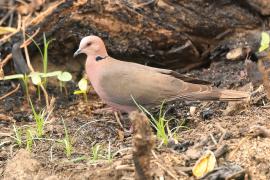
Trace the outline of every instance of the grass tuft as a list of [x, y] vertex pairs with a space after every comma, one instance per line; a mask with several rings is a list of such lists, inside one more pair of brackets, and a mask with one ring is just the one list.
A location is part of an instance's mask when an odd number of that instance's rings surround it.
[[91, 160], [95, 161], [99, 160], [100, 154], [100, 145], [98, 144], [94, 144], [96, 145], [92, 146], [91, 150], [91, 154], [92, 154]]
[[164, 100], [160, 106], [158, 118], [154, 117], [154, 115], [149, 112], [146, 108], [142, 106], [137, 103], [133, 96], [131, 96], [131, 97], [136, 105], [139, 109], [141, 111], [149, 117], [150, 117], [150, 123], [151, 125], [156, 131], [157, 138], [162, 141], [162, 144], [167, 145], [170, 139], [174, 139], [176, 132], [180, 129], [178, 128], [184, 127], [181, 125], [176, 127], [170, 130], [169, 123], [172, 119], [166, 119], [166, 111], [163, 110], [165, 101]]
[[29, 98], [30, 106], [31, 104], [32, 113], [33, 113], [36, 124], [36, 129], [37, 137], [39, 137], [39, 138], [43, 136], [44, 132], [45, 117], [44, 119], [45, 114], [44, 111], [42, 112], [37, 113], [33, 105], [31, 98]]
[[65, 153], [68, 159], [69, 157], [70, 159], [72, 152], [73, 148], [72, 145], [71, 140], [68, 133], [64, 120], [62, 118], [63, 126], [64, 124], [65, 135], [64, 139], [62, 141], [64, 145], [65, 149]]
[[34, 139], [33, 136], [31, 129], [28, 129], [26, 132], [26, 148], [30, 153], [32, 151], [33, 139]]
[[13, 129], [15, 134], [14, 140], [15, 138], [16, 142], [20, 148], [22, 145], [22, 133], [21, 129], [16, 127], [16, 125], [13, 125]]

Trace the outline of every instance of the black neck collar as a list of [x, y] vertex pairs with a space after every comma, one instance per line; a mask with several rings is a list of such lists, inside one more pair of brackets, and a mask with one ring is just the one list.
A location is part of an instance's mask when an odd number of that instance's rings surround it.
[[100, 61], [107, 58], [109, 56], [100, 57], [102, 56], [96, 56], [96, 61]]

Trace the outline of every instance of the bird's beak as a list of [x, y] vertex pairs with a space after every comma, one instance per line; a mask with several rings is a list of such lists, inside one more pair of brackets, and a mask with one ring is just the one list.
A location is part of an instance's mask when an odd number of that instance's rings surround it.
[[75, 57], [82, 52], [81, 51], [80, 49], [79, 49], [74, 53], [73, 57]]

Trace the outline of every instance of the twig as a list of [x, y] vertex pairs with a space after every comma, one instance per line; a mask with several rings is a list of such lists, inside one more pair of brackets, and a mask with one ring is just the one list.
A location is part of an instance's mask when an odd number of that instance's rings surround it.
[[13, 14], [14, 10], [15, 9], [12, 9], [7, 12], [9, 13], [5, 13], [7, 14], [0, 20], [0, 25], [1, 25], [8, 19], [12, 12]]
[[46, 107], [49, 108], [50, 106], [49, 101], [49, 97], [47, 92], [43, 85], [41, 84], [40, 86], [44, 94], [45, 99], [46, 103]]
[[2, 120], [6, 121], [10, 121], [14, 123], [15, 122], [16, 122], [13, 118], [4, 114], [0, 114], [0, 122]]
[[14, 35], [20, 31], [21, 27], [21, 17], [19, 13], [18, 15], [18, 23], [16, 31], [3, 37], [4, 38], [0, 39], [0, 45], [1, 45], [7, 40]]
[[[0, 60], [0, 79], [4, 77], [4, 75], [5, 74], [1, 74], [1, 72], [3, 73], [3, 66], [5, 66], [12, 57], [12, 54], [11, 53], [7, 55], [3, 61]], [[39, 27], [34, 33], [34, 34], [29, 37], [30, 38], [26, 40], [20, 47], [21, 48], [23, 48], [27, 46], [31, 43], [33, 38], [37, 35], [40, 29]]]
[[220, 138], [218, 142], [218, 144], [221, 144], [224, 139], [228, 134], [227, 130], [226, 130], [223, 128], [222, 128], [220, 124], [217, 124], [217, 128], [222, 132], [222, 136]]
[[224, 144], [218, 148], [217, 149], [214, 153], [216, 158], [218, 159], [219, 158], [223, 155], [228, 152], [228, 145], [226, 144]]
[[214, 144], [217, 145], [218, 144], [214, 137], [212, 133], [211, 132], [209, 136], [211, 137], [211, 138]]
[[134, 5], [134, 8], [138, 9], [136, 8], [140, 8], [153, 4], [154, 4], [159, 0], [148, 0], [150, 1], [146, 2]]
[[32, 41], [33, 43], [33, 38], [39, 33], [40, 29], [39, 27], [28, 39], [21, 44], [20, 48], [24, 48], [24, 47], [29, 45]]
[[18, 84], [16, 88], [13, 90], [9, 92], [3, 96], [0, 97], [0, 100], [2, 100], [7, 97], [16, 92], [17, 92], [20, 86], [20, 84]]
[[10, 141], [5, 141], [0, 144], [0, 148], [2, 148], [2, 146], [6, 146], [4, 145], [9, 144], [12, 142]]
[[173, 173], [168, 170], [168, 167], [167, 169], [158, 162], [156, 162], [160, 160], [159, 159], [154, 151], [152, 150], [151, 152], [153, 156], [157, 161], [154, 162], [165, 171], [172, 177], [175, 179], [178, 179]]
[[251, 127], [248, 133], [254, 137], [260, 136], [263, 137], [269, 138], [270, 136], [270, 132], [266, 127], [258, 125], [255, 125]]
[[[12, 11], [10, 15], [8, 26], [11, 27], [13, 22], [14, 16], [14, 11]], [[10, 0], [9, 3], [9, 4], [11, 7], [14, 6], [14, 0]]]
[[133, 129], [134, 129], [134, 133], [132, 141], [133, 147], [133, 160], [135, 168], [135, 179], [151, 179], [151, 169], [150, 165], [151, 159], [151, 152], [153, 148], [154, 144], [154, 138], [151, 127], [149, 121], [149, 119], [142, 113], [137, 112], [135, 111], [128, 116], [131, 120]]
[[[229, 179], [227, 180], [232, 179], [238, 179], [240, 176], [241, 178], [244, 173], [246, 178], [246, 170], [244, 169], [245, 170], [241, 170], [233, 173], [226, 177], [226, 179]], [[249, 179], [248, 177], [247, 179]]]
[[13, 9], [15, 8], [8, 6], [10, 5], [2, 5], [0, 8], [1, 9], [6, 9], [11, 10], [9, 9]]
[[26, 6], [29, 6], [29, 4], [22, 0], [15, 0], [18, 2]]
[[222, 133], [226, 133], [227, 131], [218, 123], [216, 126]]
[[0, 137], [9, 137], [13, 134], [9, 133], [6, 133], [0, 132]]
[[18, 12], [18, 17], [17, 30], [20, 29], [21, 29], [22, 25], [22, 17]]
[[3, 42], [7, 40], [14, 35], [20, 31], [18, 30], [15, 31], [5, 36], [1, 39], [0, 40], [0, 45], [2, 45], [1, 41], [2, 42]]
[[154, 163], [157, 165], [166, 172], [169, 174], [167, 175], [170, 175], [173, 179], [177, 180], [179, 179], [175, 176], [177, 175], [175, 175], [170, 171], [169, 170], [169, 169], [164, 167], [163, 165], [156, 161]]
[[1, 81], [4, 77], [3, 64], [2, 66], [1, 60], [0, 58], [0, 79]]
[[228, 29], [224, 31], [219, 34], [214, 38], [217, 40], [219, 40], [223, 38], [230, 33], [232, 33], [232, 30], [230, 29]]
[[118, 165], [120, 166], [116, 166], [115, 169], [117, 170], [121, 170], [134, 171], [134, 166], [126, 165]]
[[2, 59], [4, 60], [0, 62], [1, 65], [0, 66], [1, 67], [2, 64], [2, 68], [12, 57], [12, 54], [11, 53], [9, 54], [4, 58], [6, 59]]
[[232, 154], [230, 154], [228, 159], [231, 160], [232, 160], [236, 152], [237, 152], [244, 142], [251, 138], [252, 137], [244, 137], [238, 144], [236, 148], [230, 153]]
[[[24, 50], [27, 64], [31, 72], [34, 72], [34, 70], [31, 64], [28, 51], [27, 46], [24, 46]], [[23, 22], [22, 29], [24, 37], [24, 43], [22, 44], [25, 44], [25, 22]]]
[[48, 15], [58, 6], [64, 2], [65, 2], [65, 0], [61, 0], [61, 1], [50, 7], [48, 9], [41, 13], [36, 17], [30, 21], [29, 20], [29, 24], [34, 25], [38, 23], [39, 21], [40, 23], [40, 20]]

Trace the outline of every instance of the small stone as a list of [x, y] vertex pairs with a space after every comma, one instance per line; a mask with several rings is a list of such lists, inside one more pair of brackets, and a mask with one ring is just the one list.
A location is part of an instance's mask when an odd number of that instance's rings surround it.
[[191, 106], [190, 109], [190, 114], [191, 116], [195, 116], [196, 110], [197, 108], [195, 106]]
[[211, 108], [207, 108], [205, 109], [201, 112], [201, 114], [203, 119], [205, 120], [210, 119], [213, 115], [214, 114], [213, 110], [209, 109]]

